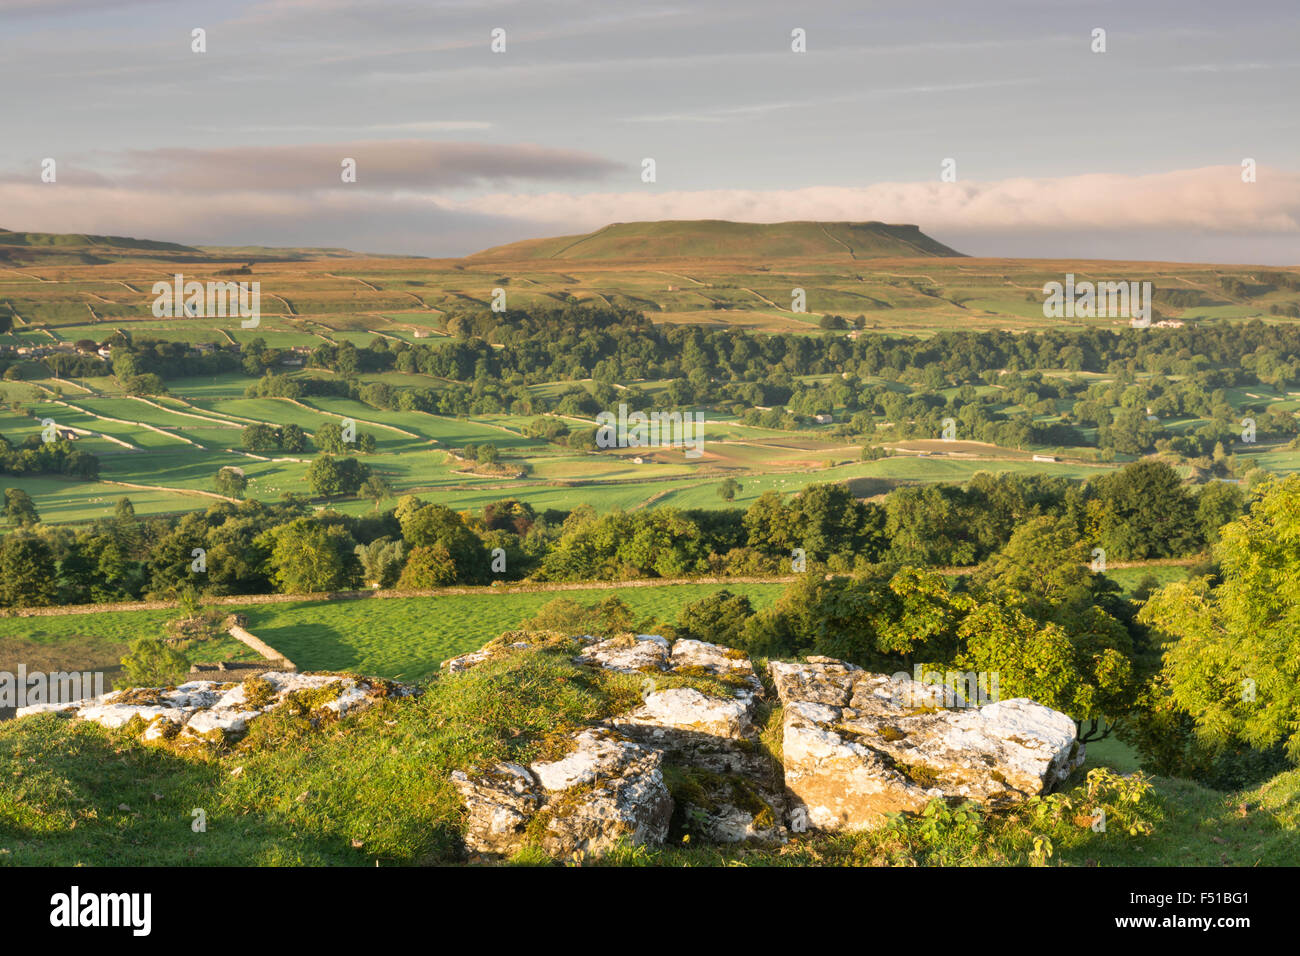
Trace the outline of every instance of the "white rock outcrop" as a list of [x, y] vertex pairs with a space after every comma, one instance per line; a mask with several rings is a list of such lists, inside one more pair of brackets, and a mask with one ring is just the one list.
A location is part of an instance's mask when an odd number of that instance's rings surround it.
[[583, 649], [578, 656], [578, 661], [613, 671], [627, 673], [667, 670], [671, 644], [660, 635], [624, 635], [595, 643]]
[[[506, 763], [485, 774], [452, 776], [468, 808], [467, 846], [478, 852], [510, 853], [522, 845], [532, 816], [542, 814], [552, 835], [541, 844], [569, 852], [578, 847], [593, 853], [612, 843], [601, 831], [600, 813], [607, 813], [610, 826], [634, 841], [661, 842], [667, 829], [641, 823], [643, 818], [658, 822], [661, 807], [659, 786], [648, 783], [637, 759], [625, 763], [641, 776], [608, 769], [623, 766], [628, 754], [654, 754], [657, 761], [672, 761], [685, 783], [679, 811], [703, 837], [719, 842], [784, 840], [786, 834], [781, 822], [784, 794], [778, 766], [760, 748], [756, 718], [762, 684], [746, 654], [716, 645], [687, 639], [671, 642], [659, 635], [629, 634], [603, 640], [586, 636], [572, 639], [576, 662], [618, 673], [646, 673], [647, 686], [641, 706], [603, 722], [603, 730], [578, 733], [572, 753], [558, 760], [522, 768], [533, 784], [526, 787]], [[517, 633], [504, 636], [481, 650], [444, 664], [449, 673], [457, 673], [540, 642]], [[705, 693], [691, 686], [656, 686], [665, 682], [660, 676], [713, 678], [726, 689], [723, 695]], [[608, 781], [602, 796], [576, 804], [553, 797], [596, 781]], [[628, 803], [648, 800], [644, 813]], [[670, 795], [666, 808], [670, 817], [675, 807]]]
[[868, 673], [838, 660], [810, 657], [803, 663], [772, 663], [771, 670], [783, 707], [783, 757], [785, 784], [806, 824], [826, 830], [857, 830], [878, 826], [888, 813], [920, 811], [934, 797], [969, 799], [992, 807], [1007, 806], [1052, 789], [1083, 761], [1084, 747], [1077, 742], [1074, 722], [1066, 715], [1027, 699], [1015, 699], [974, 707], [945, 696], [945, 688]]
[[570, 752], [557, 760], [530, 764], [527, 768], [511, 763], [500, 763], [490, 773], [472, 776], [457, 770], [451, 777], [468, 808], [466, 846], [473, 851], [496, 854], [512, 853], [524, 845], [530, 832], [543, 849], [553, 856], [567, 857], [577, 853], [600, 856], [624, 839], [631, 845], [662, 844], [667, 834], [674, 804], [661, 772], [662, 754], [621, 738], [607, 730], [584, 730], [573, 736]]
[[219, 742], [243, 735], [249, 722], [282, 706], [306, 704], [310, 710], [342, 716], [391, 693], [406, 693], [402, 688], [384, 681], [360, 679], [345, 675], [305, 674], [294, 672], [267, 672], [238, 684], [198, 680], [167, 688], [138, 688], [111, 692], [92, 699], [69, 704], [45, 704], [19, 709], [17, 717], [39, 712], [64, 711], [114, 730], [138, 718], [146, 724], [141, 739], [151, 743], [166, 740]]

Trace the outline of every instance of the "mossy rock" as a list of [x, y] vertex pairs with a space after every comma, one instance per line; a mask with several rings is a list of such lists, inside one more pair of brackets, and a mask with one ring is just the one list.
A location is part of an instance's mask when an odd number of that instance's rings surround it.
[[317, 688], [305, 688], [289, 692], [284, 698], [284, 708], [290, 714], [296, 716], [308, 716], [322, 709], [324, 705], [339, 698], [343, 690], [343, 682], [336, 681]]
[[277, 692], [273, 684], [262, 676], [258, 675], [247, 678], [243, 683], [245, 699], [245, 706], [249, 709], [260, 709], [268, 705], [276, 698]]

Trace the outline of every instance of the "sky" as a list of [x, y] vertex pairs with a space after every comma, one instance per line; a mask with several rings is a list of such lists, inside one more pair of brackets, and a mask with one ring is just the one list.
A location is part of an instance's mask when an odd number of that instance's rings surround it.
[[[0, 226], [13, 230], [104, 233], [198, 244], [334, 246], [379, 253], [454, 257], [517, 239], [582, 233], [609, 223], [657, 219], [905, 221], [968, 255], [1300, 265], [1300, 4], [1295, 0], [982, 0], [626, 2], [622, 0], [225, 0], [0, 0]], [[343, 160], [356, 160], [356, 182], [343, 182]], [[193, 30], [205, 30], [206, 52], [193, 51]], [[806, 51], [792, 50], [794, 30], [804, 31]], [[54, 159], [54, 183], [41, 180], [46, 159]], [[644, 160], [654, 159], [654, 182], [643, 180]], [[1105, 30], [1105, 52], [1094, 52], [1096, 29]], [[504, 31], [504, 52], [491, 49], [495, 30]], [[1244, 160], [1254, 163], [1254, 182], [1242, 181]]]

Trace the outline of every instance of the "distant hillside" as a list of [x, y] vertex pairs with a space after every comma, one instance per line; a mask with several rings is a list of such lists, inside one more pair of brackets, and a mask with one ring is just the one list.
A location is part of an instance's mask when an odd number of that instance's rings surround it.
[[522, 241], [488, 249], [467, 258], [474, 259], [517, 260], [534, 259], [589, 260], [708, 258], [821, 259], [861, 259], [922, 256], [955, 257], [963, 255], [923, 234], [917, 226], [902, 224], [803, 221], [767, 224], [712, 220], [673, 220], [653, 222], [615, 223], [588, 234]]
[[292, 261], [346, 258], [422, 258], [417, 256], [399, 256], [384, 254], [362, 253], [339, 247], [279, 247], [255, 245], [245, 246], [211, 246], [205, 245], [197, 248], [203, 253], [217, 258], [265, 261]]
[[15, 232], [0, 227], [0, 263], [14, 266], [28, 264], [100, 264], [130, 260], [155, 260], [201, 262], [256, 261], [299, 261], [319, 259], [355, 257], [362, 255], [345, 249], [329, 248], [280, 248], [261, 246], [190, 246], [170, 242], [115, 236], [68, 233]]
[[150, 253], [199, 255], [198, 250], [181, 244], [116, 236], [30, 232], [16, 232], [0, 228], [0, 261], [15, 264], [37, 262], [85, 263], [90, 264], [130, 258], [148, 257]]

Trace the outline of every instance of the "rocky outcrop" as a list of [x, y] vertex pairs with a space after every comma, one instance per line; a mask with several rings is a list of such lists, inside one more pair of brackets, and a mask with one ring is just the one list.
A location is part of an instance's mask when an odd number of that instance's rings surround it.
[[[575, 661], [613, 671], [647, 675], [641, 705], [603, 721], [604, 737], [577, 736], [572, 754], [552, 763], [521, 768], [503, 764], [479, 779], [461, 775], [456, 782], [469, 808], [471, 847], [486, 852], [507, 852], [522, 845], [530, 832], [556, 853], [607, 847], [621, 835], [648, 842], [662, 841], [661, 815], [660, 762], [651, 774], [643, 757], [654, 753], [668, 773], [679, 823], [690, 832], [716, 842], [786, 839], [786, 821], [792, 829], [859, 830], [881, 825], [891, 813], [920, 812], [934, 798], [969, 799], [993, 808], [1009, 806], [1054, 788], [1084, 759], [1071, 718], [1025, 698], [972, 706], [950, 688], [871, 673], [842, 661], [820, 657], [769, 666], [782, 708], [782, 766], [777, 766], [759, 742], [764, 687], [744, 653], [689, 639], [673, 643], [655, 635], [626, 635], [608, 640], [580, 639]], [[727, 693], [709, 693], [680, 681], [660, 687], [669, 678], [708, 678]], [[482, 660], [532, 645], [518, 639], [496, 644]], [[570, 800], [590, 780], [601, 781], [597, 795]], [[537, 819], [545, 819], [546, 837], [535, 830]], [[640, 799], [649, 801], [641, 811], [632, 806]]]
[[628, 634], [595, 643], [582, 650], [578, 657], [580, 662], [622, 673], [651, 672], [666, 670], [669, 662], [671, 643], [661, 636], [641, 634], [635, 635]]
[[840, 661], [810, 657], [803, 663], [772, 663], [771, 670], [783, 708], [783, 757], [785, 785], [796, 805], [795, 814], [810, 827], [831, 830], [860, 830], [881, 824], [888, 813], [920, 811], [934, 797], [969, 799], [993, 807], [1007, 806], [1052, 789], [1083, 761], [1083, 746], [1077, 743], [1074, 722], [1066, 715], [1024, 698], [973, 707], [945, 695], [946, 688], [866, 672]]
[[661, 770], [662, 754], [603, 730], [585, 730], [573, 736], [571, 750], [558, 760], [523, 765], [500, 763], [490, 773], [473, 776], [457, 771], [451, 779], [468, 807], [466, 846], [479, 853], [508, 854], [522, 847], [530, 836], [549, 854], [565, 858], [576, 853], [600, 855], [625, 838], [632, 845], [661, 844], [667, 835], [673, 804]]
[[[778, 768], [760, 749], [756, 719], [762, 684], [745, 654], [696, 640], [669, 641], [659, 635], [629, 634], [609, 639], [577, 638], [576, 662], [618, 673], [648, 675], [641, 706], [574, 736], [572, 754], [554, 762], [523, 767], [503, 762], [482, 775], [454, 774], [453, 781], [468, 807], [467, 847], [480, 853], [511, 853], [533, 838], [551, 853], [602, 852], [622, 837], [634, 843], [662, 843], [673, 812], [703, 837], [721, 842], [782, 839], [783, 792]], [[444, 665], [449, 672], [456, 673], [551, 639], [530, 640], [526, 635], [512, 634]], [[725, 689], [725, 695], [709, 694], [691, 686], [659, 686], [655, 675], [711, 678]], [[671, 763], [679, 792], [676, 807], [664, 781], [663, 764]]]
[[345, 675], [303, 674], [292, 672], [266, 672], [237, 684], [198, 680], [167, 688], [139, 688], [115, 691], [75, 704], [44, 704], [20, 709], [18, 716], [47, 711], [67, 711], [111, 729], [123, 727], [137, 719], [145, 724], [141, 739], [147, 742], [214, 743], [231, 740], [245, 733], [249, 721], [286, 705], [295, 712], [319, 716], [341, 716], [359, 709], [382, 697], [406, 692], [397, 685], [376, 679], [361, 679]]

